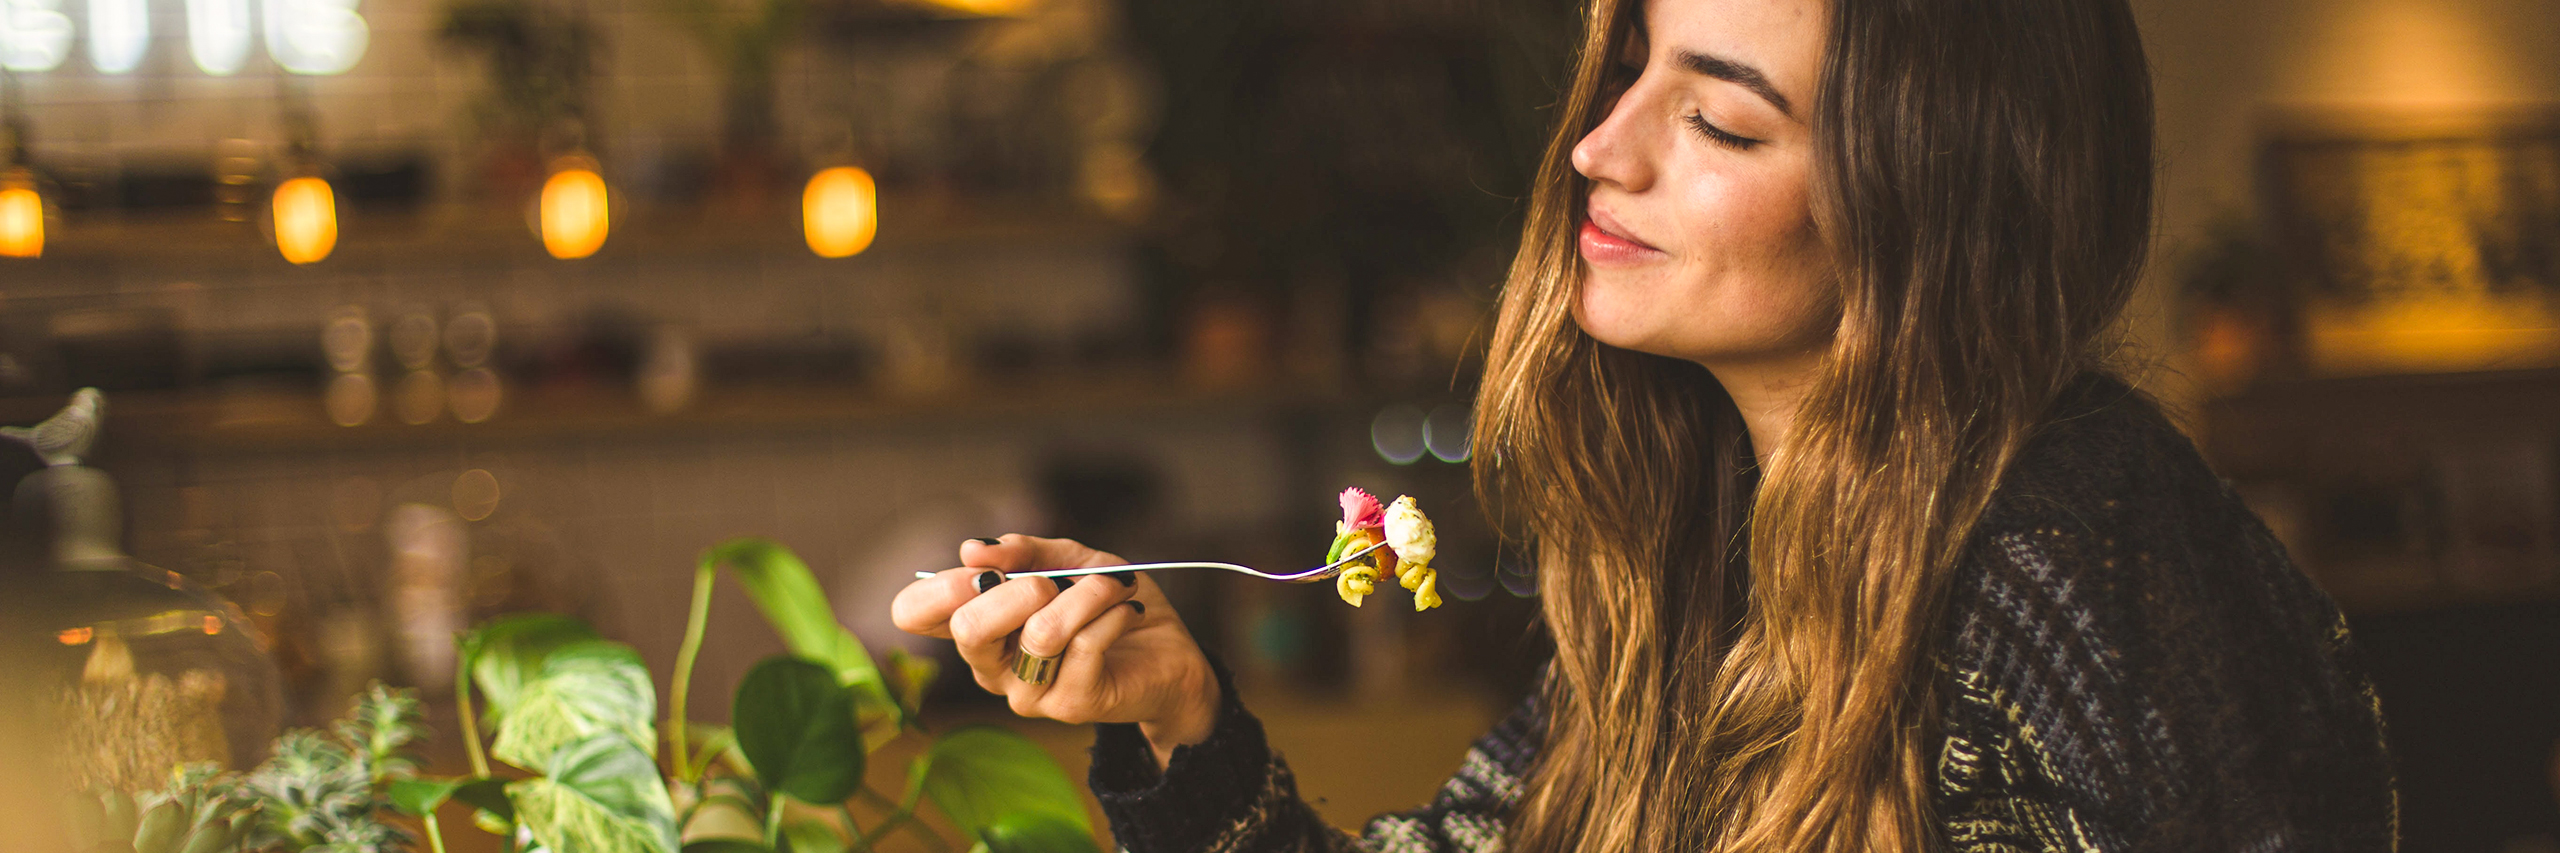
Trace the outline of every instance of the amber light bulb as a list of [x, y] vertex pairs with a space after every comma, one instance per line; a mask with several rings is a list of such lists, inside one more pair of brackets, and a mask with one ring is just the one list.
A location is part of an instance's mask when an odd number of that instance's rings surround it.
[[556, 258], [567, 259], [585, 258], [599, 250], [607, 238], [609, 227], [607, 188], [592, 160], [572, 154], [557, 161], [541, 192], [539, 203], [540, 232], [546, 250]]
[[315, 263], [330, 256], [338, 236], [333, 190], [325, 180], [317, 177], [301, 177], [282, 182], [274, 192], [272, 213], [278, 250], [287, 261], [299, 265]]
[[804, 193], [803, 205], [805, 238], [812, 251], [823, 258], [841, 258], [860, 253], [874, 241], [877, 225], [877, 191], [873, 177], [863, 169], [847, 166], [825, 169], [811, 178]]
[[32, 176], [24, 168], [0, 172], [0, 257], [36, 258], [41, 255], [45, 238], [43, 200], [36, 190]]

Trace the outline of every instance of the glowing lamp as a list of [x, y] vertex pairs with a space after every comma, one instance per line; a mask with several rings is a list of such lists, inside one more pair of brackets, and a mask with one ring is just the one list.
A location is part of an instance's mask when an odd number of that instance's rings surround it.
[[314, 263], [327, 257], [333, 250], [338, 233], [332, 189], [326, 181], [317, 177], [302, 177], [286, 181], [277, 187], [273, 200], [273, 215], [277, 245], [284, 258], [297, 265]]
[[26, 258], [40, 257], [44, 242], [44, 219], [43, 200], [36, 190], [31, 175], [20, 169], [0, 174], [0, 256]]
[[558, 163], [542, 189], [539, 204], [540, 233], [546, 249], [553, 257], [564, 259], [584, 258], [596, 252], [606, 240], [609, 227], [607, 187], [587, 158], [571, 156]]
[[811, 178], [804, 193], [803, 206], [805, 236], [810, 249], [822, 258], [841, 258], [860, 253], [873, 242], [877, 224], [877, 195], [875, 181], [865, 170], [850, 166], [830, 168], [819, 172]]

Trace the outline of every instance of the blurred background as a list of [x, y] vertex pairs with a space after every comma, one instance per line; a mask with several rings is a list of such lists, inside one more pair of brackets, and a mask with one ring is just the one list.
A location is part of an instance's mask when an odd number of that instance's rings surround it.
[[[453, 633], [503, 612], [567, 612], [638, 648], [663, 683], [683, 629], [696, 556], [733, 535], [770, 535], [805, 557], [845, 621], [874, 648], [949, 653], [887, 627], [886, 602], [914, 570], [948, 568], [962, 538], [1016, 531], [1075, 537], [1128, 557], [1296, 566], [1321, 555], [1342, 485], [1413, 496], [1440, 521], [1445, 608], [1413, 614], [1399, 590], [1354, 611], [1325, 589], [1159, 572], [1195, 634], [1232, 664], [1308, 795], [1339, 826], [1427, 800], [1473, 738], [1524, 692], [1540, 657], [1530, 579], [1483, 525], [1469, 491], [1468, 399], [1579, 9], [1553, 0], [0, 0], [0, 424], [35, 424], [85, 385], [107, 392], [106, 433], [86, 459], [117, 484], [115, 548], [227, 603], [276, 674], [267, 725], [321, 725], [372, 678], [421, 688], [437, 732], [452, 732]], [[2381, 682], [2412, 851], [2560, 851], [2560, 143], [2560, 7], [2543, 0], [2137, 0], [2158, 85], [2162, 202], [2155, 260], [2127, 325], [2145, 375], [2301, 562], [2348, 610]], [[717, 721], [746, 667], [782, 647], [723, 580], [689, 715]], [[955, 671], [926, 700], [946, 720], [1007, 719]], [[1018, 722], [1080, 777], [1089, 730]], [[0, 474], [13, 483], [43, 463], [0, 446]], [[437, 772], [461, 772], [450, 735], [428, 744]]]

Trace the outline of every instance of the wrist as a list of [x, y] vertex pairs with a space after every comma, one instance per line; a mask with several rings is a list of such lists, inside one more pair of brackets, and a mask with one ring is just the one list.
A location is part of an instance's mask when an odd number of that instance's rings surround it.
[[1210, 674], [1204, 659], [1187, 681], [1170, 713], [1159, 719], [1139, 723], [1139, 730], [1149, 743], [1159, 771], [1168, 765], [1176, 747], [1194, 745], [1206, 741], [1214, 731], [1223, 697], [1218, 680]]

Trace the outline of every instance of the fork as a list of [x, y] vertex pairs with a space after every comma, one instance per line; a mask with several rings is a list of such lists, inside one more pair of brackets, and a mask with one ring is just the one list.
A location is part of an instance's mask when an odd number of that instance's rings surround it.
[[[1281, 574], [1266, 572], [1238, 564], [1219, 562], [1164, 562], [1004, 573], [1005, 578], [1036, 577], [1070, 577], [1131, 571], [1196, 568], [1219, 569], [1270, 580], [1294, 583], [1309, 583], [1333, 578], [1351, 563], [1388, 544], [1378, 542], [1345, 555], [1341, 559], [1323, 566], [1295, 573]], [[914, 574], [920, 579], [936, 577], [938, 572], [918, 571]]]

